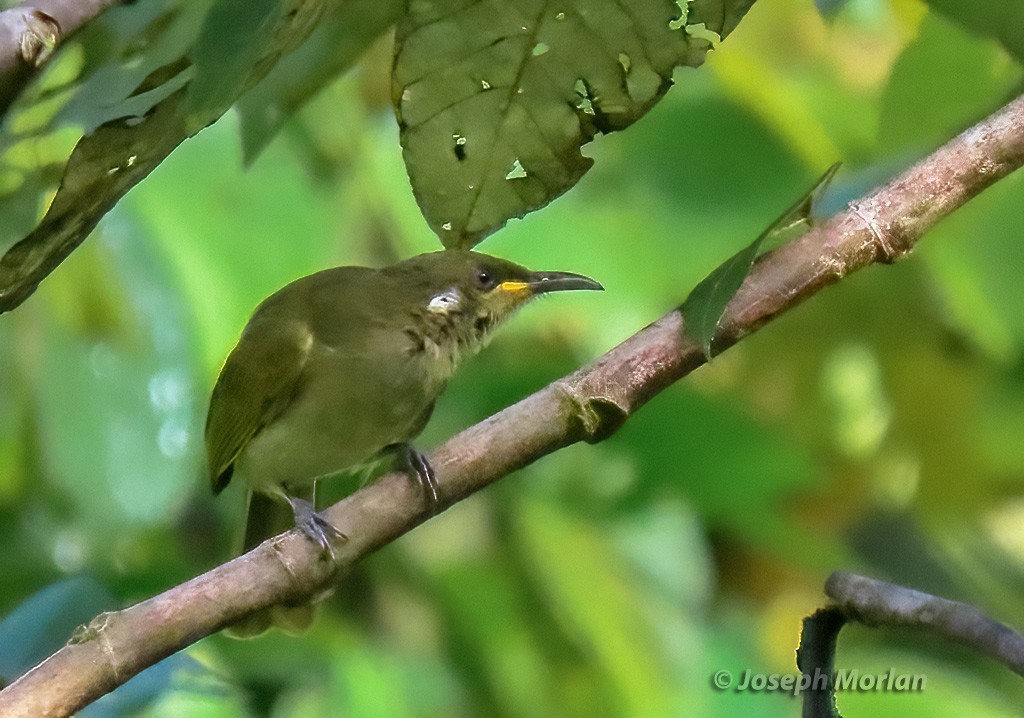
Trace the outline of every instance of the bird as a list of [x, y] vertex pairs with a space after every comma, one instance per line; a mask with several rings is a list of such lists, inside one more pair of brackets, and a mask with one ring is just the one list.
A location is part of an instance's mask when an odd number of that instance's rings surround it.
[[243, 552], [289, 527], [281, 525], [281, 509], [290, 508], [295, 527], [333, 558], [332, 542], [347, 538], [316, 511], [314, 489], [320, 480], [390, 456], [421, 485], [428, 506], [438, 503], [438, 489], [431, 465], [412, 442], [426, 426], [435, 403], [462, 360], [484, 347], [497, 327], [533, 298], [556, 291], [604, 289], [597, 281], [571, 272], [533, 271], [509, 261], [470, 250], [449, 249], [419, 255], [382, 268], [341, 265], [294, 280], [259, 304], [227, 357], [212, 390], [205, 429], [207, 467], [212, 490], [218, 495], [235, 476], [246, 486], [248, 499]]

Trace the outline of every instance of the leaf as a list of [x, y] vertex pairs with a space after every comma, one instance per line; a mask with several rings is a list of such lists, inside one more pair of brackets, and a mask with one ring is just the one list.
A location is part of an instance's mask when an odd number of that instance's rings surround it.
[[23, 239], [12, 247], [0, 260], [0, 312], [7, 311], [17, 306], [33, 292], [40, 281], [65, 259], [85, 238], [105, 213], [133, 186], [157, 166], [186, 136], [182, 109], [183, 91], [179, 91], [162, 102], [140, 122], [110, 122], [78, 143], [67, 164], [61, 186], [41, 222]]
[[709, 359], [713, 354], [713, 341], [726, 308], [750, 271], [765, 241], [771, 237], [777, 237], [785, 233], [789, 239], [793, 238], [789, 231], [804, 231], [810, 227], [812, 211], [818, 199], [827, 187], [838, 170], [840, 165], [836, 163], [829, 168], [806, 195], [785, 212], [751, 243], [714, 270], [691, 291], [681, 308], [685, 330], [689, 336], [700, 343]]
[[[66, 104], [57, 111], [52, 122], [39, 130], [49, 132], [63, 125], [78, 126], [87, 135], [103, 124], [120, 118], [144, 116], [151, 108], [178, 90], [193, 77], [193, 69], [178, 62], [196, 40], [211, 0], [197, 0], [182, 7], [174, 0], [155, 0], [113, 9], [89, 26], [80, 37], [81, 61]], [[30, 113], [37, 102], [44, 104], [50, 81], [30, 89], [21, 105]], [[67, 56], [58, 56], [59, 61], [70, 64]], [[67, 67], [64, 72], [70, 74], [73, 70]]]
[[404, 0], [343, 0], [331, 4], [314, 32], [297, 50], [283, 59], [260, 83], [245, 94], [237, 105], [241, 121], [242, 142], [246, 165], [250, 165], [273, 138], [288, 118], [338, 75], [349, 69], [368, 46], [397, 20], [405, 6]]
[[974, 0], [968, 3], [961, 0], [925, 0], [933, 9], [960, 23], [971, 31], [994, 38], [1000, 42], [1019, 62], [1024, 63], [1024, 3], [1019, 0]]
[[189, 54], [195, 70], [195, 76], [188, 89], [187, 117], [186, 125], [191, 135], [221, 115], [244, 89], [252, 68], [279, 21], [283, 10], [283, 0], [216, 0], [209, 13], [196, 43]]
[[679, 4], [670, 0], [646, 0], [624, 3], [613, 0], [527, 0], [512, 4], [497, 0], [416, 0], [398, 26], [393, 81], [393, 100], [400, 127], [404, 158], [415, 196], [428, 222], [446, 246], [470, 247], [511, 219], [543, 206], [573, 186], [593, 164], [579, 149], [597, 134], [623, 129], [650, 110], [671, 86], [673, 68], [682, 65], [699, 66], [715, 40], [729, 33], [754, 0], [693, 0], [682, 18]]
[[[125, 112], [79, 140], [66, 164], [59, 189], [38, 226], [0, 258], [0, 312], [9, 311], [26, 299], [40, 282], [82, 242], [103, 215], [133, 186], [150, 173], [175, 147], [222, 111], [246, 86], [260, 80], [280, 58], [307, 37], [327, 0], [285, 0], [272, 32], [260, 31], [253, 61], [247, 62], [245, 81], [238, 81], [237, 67], [223, 74], [206, 66], [216, 54], [210, 46], [216, 39], [238, 39], [222, 27], [224, 19], [213, 12], [197, 46], [199, 90], [190, 85], [173, 91], [154, 105], [147, 101], [142, 115]], [[167, 82], [176, 82], [190, 62], [184, 55], [152, 72], [132, 94], [156, 91]], [[224, 14], [235, 7], [234, 0], [222, 0]], [[0, 137], [0, 148], [7, 138]]]

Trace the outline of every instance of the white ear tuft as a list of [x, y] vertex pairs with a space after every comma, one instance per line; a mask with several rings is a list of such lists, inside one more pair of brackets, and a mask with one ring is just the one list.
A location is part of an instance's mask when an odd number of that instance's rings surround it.
[[432, 296], [427, 306], [429, 312], [441, 314], [447, 314], [456, 311], [460, 308], [462, 301], [462, 296], [457, 287], [452, 287]]

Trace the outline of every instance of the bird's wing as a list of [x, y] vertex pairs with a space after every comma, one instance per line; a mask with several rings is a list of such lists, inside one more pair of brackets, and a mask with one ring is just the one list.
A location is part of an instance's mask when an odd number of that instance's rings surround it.
[[315, 339], [308, 326], [301, 322], [252, 322], [227, 359], [213, 390], [206, 424], [205, 437], [209, 474], [214, 493], [219, 493], [230, 481], [236, 459], [251, 439], [288, 407], [301, 389], [303, 374]]

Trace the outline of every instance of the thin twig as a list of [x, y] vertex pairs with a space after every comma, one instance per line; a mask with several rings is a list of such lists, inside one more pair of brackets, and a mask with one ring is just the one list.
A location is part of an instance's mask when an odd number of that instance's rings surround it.
[[[249, 553], [157, 596], [95, 621], [72, 642], [0, 692], [0, 715], [12, 718], [69, 715], [150, 665], [254, 611], [274, 604], [316, 594], [356, 561], [432, 516], [417, 485], [401, 474], [390, 474], [326, 510], [325, 516], [351, 539], [336, 548], [336, 567], [319, 559], [316, 548], [294, 531], [271, 539]], [[728, 307], [716, 345], [725, 348], [828, 285], [874, 262], [890, 262], [908, 252], [929, 228], [996, 181], [1024, 164], [1024, 95], [939, 150], [895, 180], [857, 202], [857, 211], [847, 210], [760, 261]], [[610, 434], [651, 397], [705, 362], [701, 345], [684, 337], [679, 312], [673, 310], [591, 364], [455, 436], [429, 457], [437, 472], [440, 506], [447, 506], [543, 456], [578, 441], [597, 442]], [[294, 575], [283, 570], [279, 553], [287, 555]], [[118, 656], [116, 675], [105, 645]]]

